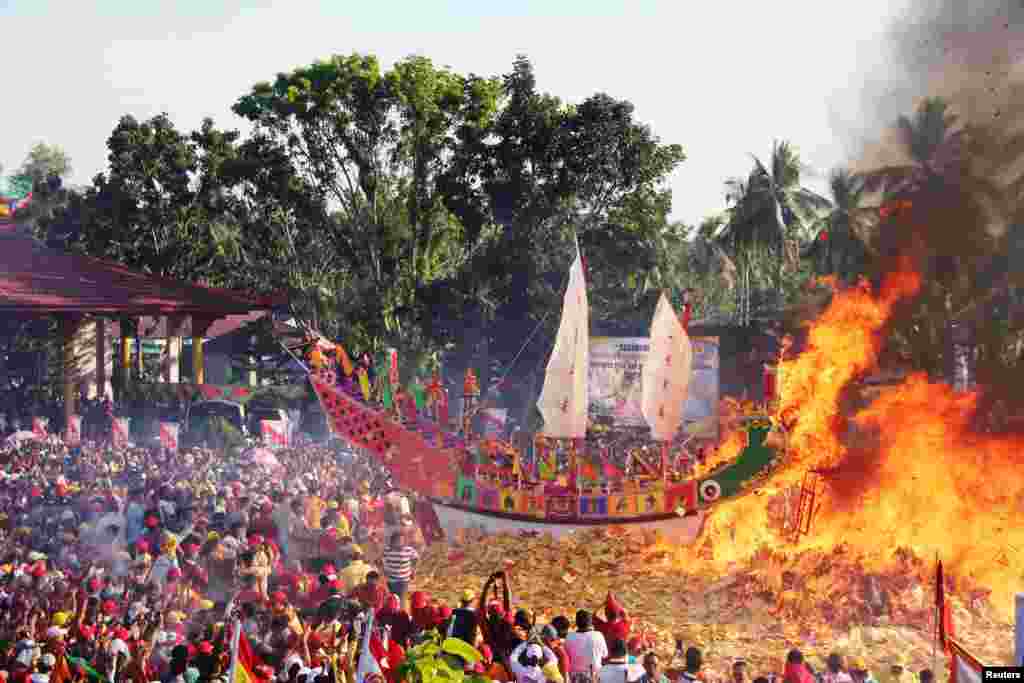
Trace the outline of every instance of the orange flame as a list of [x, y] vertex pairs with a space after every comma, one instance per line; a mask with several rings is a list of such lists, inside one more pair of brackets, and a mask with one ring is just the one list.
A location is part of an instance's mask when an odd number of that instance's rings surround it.
[[[1016, 524], [1024, 515], [1024, 438], [977, 436], [968, 427], [978, 396], [955, 394], [948, 385], [931, 383], [921, 375], [882, 389], [872, 403], [849, 418], [848, 388], [877, 366], [883, 330], [898, 302], [917, 293], [921, 277], [904, 261], [900, 270], [889, 275], [876, 296], [866, 283], [836, 293], [827, 309], [810, 327], [806, 351], [779, 364], [779, 420], [788, 430], [788, 447], [782, 466], [760, 490], [762, 494], [790, 493], [809, 469], [823, 473], [825, 493], [810, 533], [792, 550], [848, 548], [856, 552], [866, 570], [898, 566], [897, 550], [908, 549], [927, 561], [938, 554], [957, 577], [992, 590], [994, 610], [1007, 620], [1012, 610], [1012, 594], [1020, 589], [1024, 572], [1024, 525]], [[765, 496], [750, 495], [719, 505], [709, 521], [699, 561], [721, 566], [753, 559], [766, 548], [778, 548], [779, 541]]]

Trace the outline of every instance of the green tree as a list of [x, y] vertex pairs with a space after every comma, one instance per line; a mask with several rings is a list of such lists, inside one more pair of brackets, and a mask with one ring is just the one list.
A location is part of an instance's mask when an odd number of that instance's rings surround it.
[[[432, 306], [454, 336], [469, 327], [460, 347], [463, 366], [478, 354], [477, 366], [486, 372], [490, 366], [487, 356], [495, 355], [506, 369], [519, 352], [523, 368], [539, 367], [551, 344], [567, 270], [576, 234], [587, 261], [594, 320], [613, 322], [634, 294], [629, 285], [654, 264], [653, 235], [665, 228], [671, 199], [663, 180], [685, 157], [679, 145], [663, 145], [650, 129], [634, 120], [632, 104], [602, 94], [595, 95], [576, 106], [568, 106], [555, 97], [538, 91], [533, 66], [522, 56], [504, 78], [499, 111], [486, 130], [460, 129], [458, 152], [444, 177], [446, 205], [465, 228], [463, 239], [470, 257], [467, 274], [489, 273], [486, 279], [475, 276], [445, 283], [429, 292]], [[544, 321], [544, 342], [522, 350], [523, 337]], [[460, 308], [449, 305], [451, 291], [460, 292], [467, 305]]]
[[72, 170], [70, 158], [61, 147], [40, 142], [32, 147], [18, 172], [18, 175], [31, 181], [33, 186], [55, 177], [63, 179], [68, 177]]
[[738, 307], [741, 324], [747, 324], [759, 302], [755, 301], [759, 281], [763, 284], [759, 294], [774, 293], [764, 304], [780, 306], [787, 300], [785, 293], [793, 283], [785, 277], [787, 269], [798, 270], [800, 246], [808, 237], [820, 213], [831, 207], [827, 200], [801, 185], [801, 162], [795, 149], [787, 142], [775, 142], [768, 165], [754, 156], [754, 168], [745, 179], [732, 179], [726, 182], [729, 219], [719, 238], [727, 244], [739, 267]]
[[825, 275], [835, 275], [847, 282], [852, 282], [858, 277], [869, 273], [872, 254], [870, 244], [872, 232], [877, 221], [877, 207], [864, 206], [867, 191], [865, 177], [840, 167], [831, 173], [829, 180], [831, 207], [820, 223], [820, 228], [814, 239], [804, 251], [803, 256], [812, 259], [817, 273]]
[[921, 103], [913, 116], [901, 115], [896, 122], [895, 129], [907, 163], [887, 165], [870, 171], [866, 176], [868, 188], [881, 191], [888, 197], [899, 196], [937, 182], [951, 170], [957, 167], [965, 141], [963, 128], [959, 124], [958, 118], [950, 109], [949, 103], [941, 98], [928, 98]]
[[[219, 259], [219, 235], [212, 217], [209, 185], [195, 181], [201, 170], [201, 149], [189, 136], [178, 131], [165, 113], [141, 122], [130, 116], [123, 116], [108, 140], [108, 171], [96, 176], [79, 203], [73, 201], [70, 208], [76, 215], [64, 216], [64, 223], [79, 222], [69, 246], [92, 255], [109, 258], [149, 273], [188, 280], [220, 283], [225, 269]], [[208, 121], [203, 128], [213, 128]]]
[[[249, 151], [278, 159], [275, 178], [260, 178], [263, 184], [279, 182], [274, 204], [294, 215], [297, 203], [304, 227], [325, 238], [340, 277], [326, 289], [341, 302], [336, 324], [345, 323], [345, 334], [362, 346], [379, 349], [385, 342], [415, 348], [430, 334], [417, 306], [416, 292], [441, 276], [457, 271], [465, 258], [449, 245], [462, 229], [444, 209], [438, 179], [452, 153], [451, 144], [457, 130], [479, 128], [494, 111], [499, 84], [482, 79], [459, 76], [420, 57], [408, 58], [384, 73], [373, 56], [354, 55], [322, 61], [279, 76], [274, 83], [259, 83], [236, 103], [233, 111], [255, 124], [255, 135]], [[297, 236], [278, 227], [278, 237], [290, 245]]]

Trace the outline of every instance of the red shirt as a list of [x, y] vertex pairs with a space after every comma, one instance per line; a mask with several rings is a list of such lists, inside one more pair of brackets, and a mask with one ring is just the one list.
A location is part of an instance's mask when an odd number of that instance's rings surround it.
[[382, 609], [386, 604], [389, 592], [382, 582], [378, 582], [372, 589], [369, 584], [364, 583], [351, 592], [349, 596], [351, 598], [357, 600], [366, 606], [376, 610]]

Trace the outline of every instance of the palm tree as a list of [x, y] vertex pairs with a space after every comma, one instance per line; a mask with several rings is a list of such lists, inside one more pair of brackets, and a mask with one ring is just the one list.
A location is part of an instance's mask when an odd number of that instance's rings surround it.
[[766, 257], [775, 263], [764, 275], [771, 285], [771, 289], [781, 295], [781, 283], [786, 266], [796, 263], [799, 255], [799, 244], [810, 236], [813, 225], [817, 223], [822, 212], [831, 208], [829, 201], [801, 185], [800, 178], [802, 165], [795, 149], [787, 142], [774, 142], [768, 165], [754, 155], [754, 168], [746, 179], [731, 179], [725, 183], [729, 220], [719, 237], [730, 247], [739, 267], [740, 324], [748, 324], [751, 312], [752, 280], [756, 264], [763, 265]]
[[959, 159], [964, 139], [964, 130], [958, 126], [958, 118], [950, 111], [948, 103], [941, 98], [928, 98], [921, 103], [912, 118], [902, 114], [897, 121], [896, 128], [900, 142], [910, 163], [885, 166], [871, 171], [866, 177], [868, 190], [880, 190], [888, 197], [900, 196], [940, 181]]
[[865, 177], [844, 168], [832, 170], [829, 180], [831, 207], [813, 241], [803, 252], [801, 256], [813, 258], [819, 273], [836, 275], [848, 282], [863, 274], [870, 252], [870, 233], [877, 208], [863, 206], [867, 191], [867, 182]]
[[769, 229], [784, 245], [809, 234], [810, 226], [814, 224], [821, 212], [831, 208], [827, 199], [800, 185], [802, 164], [796, 151], [788, 142], [774, 142], [769, 167], [754, 156], [755, 168], [751, 176], [750, 190], [757, 210], [767, 216]]

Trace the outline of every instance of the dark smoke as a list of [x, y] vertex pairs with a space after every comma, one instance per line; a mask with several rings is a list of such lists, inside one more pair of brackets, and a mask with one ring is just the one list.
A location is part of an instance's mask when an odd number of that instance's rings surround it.
[[1024, 0], [921, 0], [887, 30], [888, 62], [884, 70], [864, 74], [860, 103], [860, 130], [846, 132], [847, 142], [856, 152], [849, 165], [861, 173], [914, 164], [896, 120], [902, 116], [911, 117], [928, 98], [943, 98], [956, 118], [954, 141], [940, 158], [941, 178], [897, 193], [911, 202], [912, 209], [881, 221], [876, 235], [877, 277], [890, 269], [895, 258], [912, 255], [926, 283], [918, 300], [898, 310], [893, 324], [894, 336], [902, 340], [912, 363], [936, 373], [950, 360], [950, 344], [943, 336], [953, 322], [967, 324], [979, 349], [977, 379], [985, 394], [978, 420], [991, 427], [990, 415], [1024, 416], [1024, 359], [1015, 363], [1006, 351], [1007, 327], [1024, 320], [1024, 310], [1013, 312], [1012, 288], [1024, 288], [1024, 69]]

